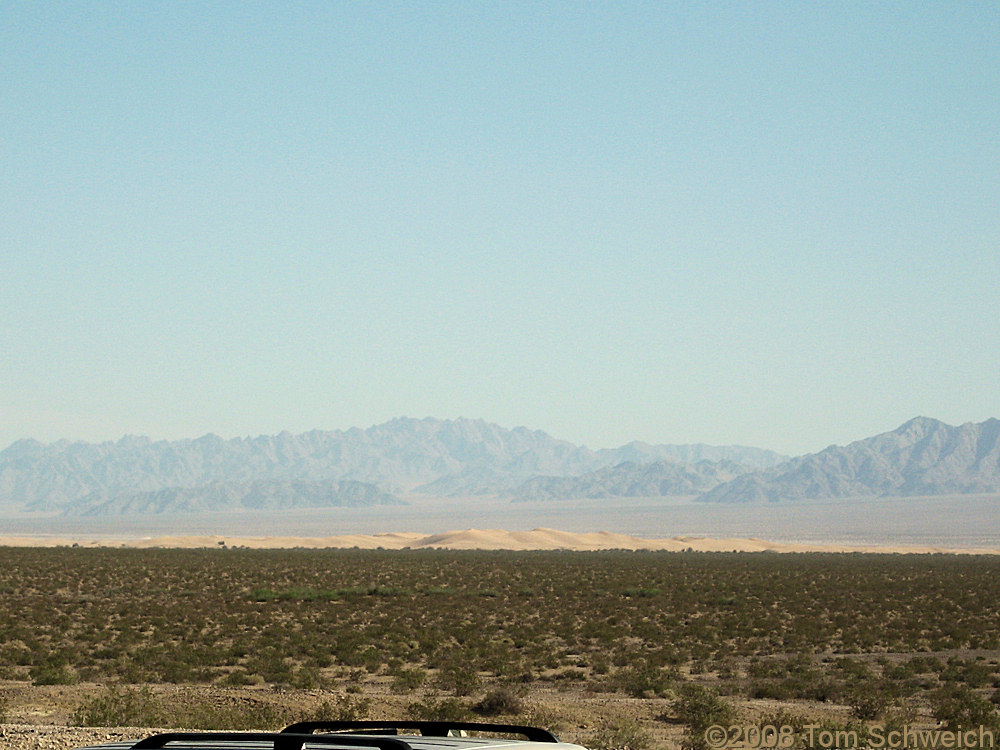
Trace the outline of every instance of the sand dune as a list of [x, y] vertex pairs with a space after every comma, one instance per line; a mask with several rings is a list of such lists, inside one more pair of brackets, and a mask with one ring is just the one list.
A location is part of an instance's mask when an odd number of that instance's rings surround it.
[[662, 539], [649, 539], [609, 532], [576, 533], [543, 528], [527, 531], [510, 531], [499, 529], [465, 529], [429, 535], [417, 533], [358, 534], [323, 537], [260, 536], [178, 536], [97, 538], [93, 537], [13, 536], [0, 537], [0, 546], [52, 547], [57, 546], [149, 548], [212, 548], [223, 547], [272, 548], [453, 549], [503, 550], [559, 550], [586, 551], [616, 549], [681, 551], [802, 552], [841, 552], [1000, 554], [1000, 550], [983, 548], [950, 548], [934, 546], [856, 546], [840, 544], [797, 544], [774, 542], [752, 538], [712, 538], [684, 536]]

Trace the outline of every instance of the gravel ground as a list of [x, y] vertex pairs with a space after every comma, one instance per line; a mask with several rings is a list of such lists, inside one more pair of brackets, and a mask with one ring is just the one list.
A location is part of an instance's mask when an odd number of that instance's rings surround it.
[[4, 750], [61, 750], [105, 743], [111, 741], [135, 739], [154, 733], [147, 729], [119, 728], [92, 728], [18, 724], [0, 724], [0, 747]]

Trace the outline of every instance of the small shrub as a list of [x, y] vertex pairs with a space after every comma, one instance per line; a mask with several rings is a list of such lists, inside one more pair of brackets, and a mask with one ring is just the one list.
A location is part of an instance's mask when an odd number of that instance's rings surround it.
[[788, 726], [792, 728], [795, 733], [801, 733], [810, 720], [804, 717], [794, 714], [787, 710], [783, 709], [777, 709], [761, 715], [754, 723], [758, 726], [772, 726], [777, 727]]
[[870, 669], [866, 663], [847, 657], [840, 657], [835, 661], [835, 666], [846, 675], [859, 679], [868, 679], [871, 675]]
[[524, 708], [522, 698], [511, 689], [506, 687], [498, 687], [487, 692], [483, 698], [472, 706], [472, 711], [482, 716], [513, 715], [520, 714]]
[[259, 683], [261, 678], [249, 675], [244, 669], [236, 669], [224, 676], [219, 682], [223, 686], [240, 687]]
[[477, 690], [480, 685], [480, 679], [478, 674], [466, 664], [450, 663], [441, 670], [434, 682], [439, 689], [450, 691], [456, 696], [468, 696]]
[[392, 690], [397, 693], [408, 693], [422, 686], [426, 679], [426, 674], [424, 670], [413, 668], [400, 668], [393, 673]]
[[613, 677], [613, 685], [619, 690], [633, 697], [641, 698], [661, 695], [669, 688], [671, 681], [671, 674], [663, 669], [647, 664], [648, 665], [627, 666], [618, 670]]
[[78, 707], [71, 717], [71, 723], [75, 726], [153, 726], [166, 724], [165, 713], [162, 707], [148, 687], [137, 689], [129, 687], [122, 689], [112, 684], [102, 693], [86, 701]]
[[535, 705], [536, 706], [527, 707], [523, 715], [524, 723], [533, 726], [544, 727], [554, 732], [560, 732], [566, 729], [568, 725], [566, 720], [563, 715], [548, 707]]
[[66, 685], [78, 683], [78, 676], [64, 665], [40, 665], [29, 670], [29, 675], [34, 685]]
[[586, 677], [586, 673], [583, 669], [567, 668], [557, 672], [550, 676], [552, 680], [565, 682], [570, 681], [583, 681]]
[[294, 673], [291, 683], [292, 687], [302, 690], [310, 690], [325, 687], [328, 681], [322, 675], [318, 669], [310, 667], [299, 667]]
[[591, 739], [587, 746], [594, 750], [649, 750], [652, 746], [652, 740], [649, 734], [642, 729], [637, 722], [631, 721], [605, 724]]
[[788, 689], [782, 682], [774, 680], [754, 680], [750, 684], [747, 690], [747, 696], [752, 699], [761, 699], [786, 700], [792, 697], [791, 693]]
[[871, 721], [880, 717], [891, 704], [892, 700], [886, 685], [869, 682], [864, 682], [856, 685], [849, 690], [847, 696], [847, 702], [851, 709], [851, 713], [854, 718], [864, 721]]
[[274, 730], [289, 722], [291, 718], [286, 711], [278, 707], [264, 703], [256, 703], [218, 706], [203, 702], [196, 701], [192, 707], [174, 713], [168, 721], [168, 725], [195, 726], [203, 729], [244, 731], [249, 730]]
[[319, 720], [353, 721], [362, 720], [368, 718], [371, 706], [371, 699], [351, 694], [340, 694], [332, 702], [328, 700], [323, 702], [316, 712], [314, 719]]
[[689, 727], [681, 747], [691, 750], [701, 750], [707, 746], [704, 736], [705, 729], [713, 725], [729, 726], [735, 721], [735, 712], [732, 706], [720, 697], [716, 691], [697, 684], [688, 684], [683, 687], [673, 705], [677, 719]]
[[962, 684], [956, 687], [944, 688], [937, 692], [932, 702], [932, 714], [947, 730], [958, 731], [980, 726], [993, 727], [1000, 725], [1000, 716], [995, 708], [987, 699]]
[[413, 702], [406, 708], [410, 717], [417, 720], [436, 721], [461, 721], [469, 719], [471, 715], [469, 707], [464, 703], [455, 698], [446, 698], [439, 701]]

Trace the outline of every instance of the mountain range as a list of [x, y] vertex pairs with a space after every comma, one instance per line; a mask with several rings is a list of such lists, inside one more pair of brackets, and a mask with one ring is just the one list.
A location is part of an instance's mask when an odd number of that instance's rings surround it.
[[716, 461], [701, 460], [694, 463], [674, 461], [657, 461], [649, 463], [626, 462], [574, 477], [556, 477], [542, 476], [531, 478], [504, 494], [516, 501], [563, 500], [575, 498], [656, 497], [697, 495], [749, 472], [749, 467], [728, 460]]
[[994, 419], [954, 427], [934, 419], [919, 417], [910, 420], [895, 430], [842, 446], [831, 446], [818, 453], [795, 458], [765, 470], [745, 474], [712, 489], [696, 498], [705, 502], [729, 502], [780, 501], [871, 496], [910, 496], [988, 493], [1000, 492], [1000, 420]]
[[397, 419], [368, 428], [230, 439], [209, 435], [194, 440], [158, 441], [132, 436], [105, 443], [18, 441], [0, 453], [0, 510], [93, 515], [374, 505], [405, 502], [419, 496], [493, 497], [512, 502], [598, 498], [684, 496], [704, 502], [736, 503], [886, 495], [922, 495], [1000, 492], [1000, 420], [954, 426], [920, 416], [891, 432], [793, 459], [764, 449], [741, 446], [657, 445], [634, 442], [616, 449], [591, 450], [521, 426], [510, 430], [482, 420]]

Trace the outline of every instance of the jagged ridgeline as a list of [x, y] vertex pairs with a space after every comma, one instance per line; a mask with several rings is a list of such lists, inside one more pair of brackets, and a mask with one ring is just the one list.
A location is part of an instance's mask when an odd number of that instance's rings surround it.
[[[398, 419], [368, 428], [230, 439], [209, 435], [193, 440], [154, 441], [138, 436], [99, 444], [65, 441], [49, 444], [23, 439], [0, 453], [0, 508], [76, 514], [157, 513], [212, 510], [371, 505], [402, 502], [400, 495], [407, 493], [460, 496], [511, 494], [532, 477], [578, 477], [627, 462], [644, 465], [665, 462], [675, 465], [720, 460], [745, 470], [774, 466], [786, 457], [757, 448], [631, 443], [621, 448], [595, 451], [522, 427], [509, 430], [481, 420]], [[674, 494], [691, 494], [688, 486]]]
[[915, 418], [891, 432], [792, 459], [770, 451], [742, 446], [656, 445], [634, 442], [616, 449], [591, 450], [527, 428], [506, 429], [481, 420], [400, 419], [368, 428], [230, 439], [209, 435], [193, 440], [155, 441], [135, 436], [99, 444], [21, 440], [0, 453], [0, 509], [87, 515], [363, 506], [401, 503], [414, 496], [493, 497], [512, 502], [631, 497], [687, 497], [706, 502], [768, 502], [850, 497], [1000, 493], [1000, 421], [995, 419], [953, 427], [933, 419]]
[[764, 471], [745, 474], [702, 494], [698, 499], [707, 502], [791, 501], [809, 499], [892, 496], [921, 496], [1000, 493], [1000, 420], [994, 419], [954, 427], [930, 418], [918, 417], [907, 422], [895, 430], [842, 446], [831, 446], [821, 452], [792, 459]]

